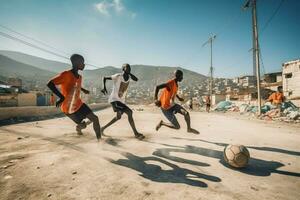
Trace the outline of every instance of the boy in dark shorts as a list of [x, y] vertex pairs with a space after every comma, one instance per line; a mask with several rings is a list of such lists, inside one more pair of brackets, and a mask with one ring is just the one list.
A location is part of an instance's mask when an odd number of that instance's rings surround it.
[[[59, 74], [55, 77], [50, 80], [47, 85], [49, 88], [59, 99], [56, 103], [56, 107], [61, 107], [62, 112], [64, 113], [77, 124], [76, 129], [78, 134], [82, 134], [80, 130], [85, 129], [88, 123], [93, 123], [93, 127], [98, 141], [101, 137], [101, 131], [99, 122], [98, 118], [86, 104], [81, 101], [80, 94], [81, 91], [85, 93], [85, 94], [89, 94], [89, 91], [81, 87], [82, 83], [82, 76], [78, 74], [78, 70], [83, 70], [85, 66], [83, 56], [77, 54], [73, 54], [70, 59], [72, 64], [72, 69], [63, 72]], [[61, 92], [57, 89], [56, 85], [60, 85]], [[90, 122], [83, 121], [86, 117]]]
[[[178, 82], [181, 82], [183, 78], [183, 72], [180, 70], [176, 70], [174, 73], [174, 78], [170, 80], [166, 83], [156, 86], [155, 93], [155, 98], [154, 96], [156, 106], [161, 107], [161, 109], [166, 118], [172, 123], [168, 123], [162, 121], [162, 119], [156, 127], [157, 132], [159, 130], [161, 126], [165, 126], [174, 129], [180, 129], [180, 126], [176, 118], [175, 114], [178, 113], [184, 116], [187, 126], [187, 132], [198, 134], [199, 134], [199, 132], [191, 127], [190, 117], [189, 112], [180, 105], [175, 103], [175, 97], [177, 97], [179, 101], [183, 101], [185, 100], [177, 95], [178, 86]], [[158, 98], [158, 94], [160, 89], [163, 89], [159, 101]]]
[[112, 80], [113, 82], [113, 88], [111, 94], [109, 98], [109, 103], [111, 103], [113, 109], [116, 114], [116, 115], [109, 123], [102, 127], [101, 132], [103, 133], [105, 129], [120, 119], [121, 119], [122, 114], [125, 113], [128, 115], [128, 120], [136, 138], [140, 139], [140, 140], [145, 138], [144, 135], [140, 134], [137, 130], [133, 119], [133, 113], [131, 109], [125, 104], [125, 98], [128, 87], [131, 78], [134, 81], [138, 81], [138, 78], [132, 74], [131, 73], [131, 68], [129, 64], [123, 64], [122, 69], [122, 73], [118, 73], [111, 76], [104, 77], [103, 80], [103, 86], [104, 88], [102, 90], [103, 94], [107, 94], [106, 84], [106, 80]]

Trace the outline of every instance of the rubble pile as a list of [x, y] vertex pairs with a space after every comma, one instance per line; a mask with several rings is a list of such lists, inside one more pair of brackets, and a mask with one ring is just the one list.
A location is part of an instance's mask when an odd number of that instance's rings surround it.
[[[267, 120], [291, 122], [300, 123], [300, 109], [291, 102], [289, 101], [290, 102], [285, 102], [279, 107], [273, 105], [269, 102], [265, 103], [266, 104], [262, 106], [261, 111], [261, 116], [259, 116], [259, 119]], [[247, 104], [236, 105], [236, 104], [230, 101], [220, 101], [213, 110], [215, 111], [224, 112], [238, 112], [243, 115], [250, 115], [255, 116], [255, 114], [258, 110], [258, 106], [251, 105]]]

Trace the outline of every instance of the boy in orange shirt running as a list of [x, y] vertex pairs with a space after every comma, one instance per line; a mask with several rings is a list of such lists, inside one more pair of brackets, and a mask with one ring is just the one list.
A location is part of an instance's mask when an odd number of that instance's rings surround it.
[[[83, 56], [77, 54], [73, 54], [70, 59], [72, 63], [72, 69], [63, 72], [58, 75], [50, 80], [47, 85], [51, 91], [59, 97], [59, 99], [56, 103], [56, 107], [61, 107], [62, 112], [64, 113], [77, 124], [76, 131], [77, 129], [78, 134], [82, 134], [80, 130], [86, 128], [88, 121], [87, 123], [83, 121], [86, 118], [90, 120], [93, 124], [94, 131], [98, 140], [101, 138], [100, 126], [98, 118], [86, 104], [81, 101], [80, 94], [81, 91], [85, 93], [85, 94], [89, 94], [89, 91], [81, 87], [82, 83], [82, 76], [78, 72], [79, 70], [83, 70], [85, 66]], [[56, 85], [60, 85], [61, 89], [61, 93], [57, 88]]]
[[[155, 93], [155, 98], [154, 96], [156, 106], [161, 107], [161, 109], [166, 118], [172, 123], [168, 123], [162, 121], [162, 119], [156, 127], [157, 132], [159, 130], [161, 126], [165, 126], [174, 129], [180, 129], [180, 126], [176, 118], [175, 114], [178, 113], [184, 116], [187, 126], [187, 132], [193, 133], [195, 134], [199, 134], [199, 132], [191, 127], [190, 116], [188, 111], [184, 109], [181, 105], [175, 103], [175, 97], [177, 97], [179, 101], [183, 101], [185, 100], [177, 95], [178, 86], [178, 82], [181, 82], [183, 78], [183, 72], [180, 70], [176, 70], [174, 73], [174, 78], [170, 80], [166, 83], [156, 86]], [[159, 101], [158, 98], [158, 93], [160, 89], [163, 89]]]

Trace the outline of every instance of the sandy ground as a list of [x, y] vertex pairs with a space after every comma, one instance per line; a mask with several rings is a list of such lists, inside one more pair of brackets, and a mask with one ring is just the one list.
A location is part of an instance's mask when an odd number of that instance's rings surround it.
[[[246, 200], [261, 199], [270, 199], [295, 200], [300, 198], [300, 126], [270, 122], [250, 120], [227, 115], [191, 112], [192, 125], [201, 132], [200, 135], [188, 134], [182, 117], [178, 116], [182, 128], [178, 131], [162, 128], [158, 133], [153, 129], [162, 116], [158, 109], [150, 107], [143, 107], [144, 111], [135, 111], [134, 116], [138, 128], [147, 138], [143, 141], [139, 141], [134, 138], [125, 116], [105, 132], [108, 136], [97, 142], [91, 126], [86, 129], [83, 136], [76, 136], [74, 125], [68, 118], [62, 118], [4, 126], [0, 127], [0, 199], [102, 199], [131, 199], [198, 199], [221, 200], [238, 199]], [[242, 144], [248, 147], [251, 157], [248, 167], [242, 170], [235, 170], [228, 167], [222, 160], [222, 151], [227, 144]], [[111, 108], [96, 112], [100, 119], [101, 124], [107, 123], [114, 115]]]

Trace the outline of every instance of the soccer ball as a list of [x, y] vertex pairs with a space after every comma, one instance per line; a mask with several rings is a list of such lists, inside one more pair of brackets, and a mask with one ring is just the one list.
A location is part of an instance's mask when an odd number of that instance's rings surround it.
[[224, 148], [224, 152], [223, 153], [226, 164], [227, 163], [231, 166], [237, 168], [241, 168], [245, 167], [248, 163], [250, 156], [249, 152], [245, 146], [241, 145], [229, 145]]

